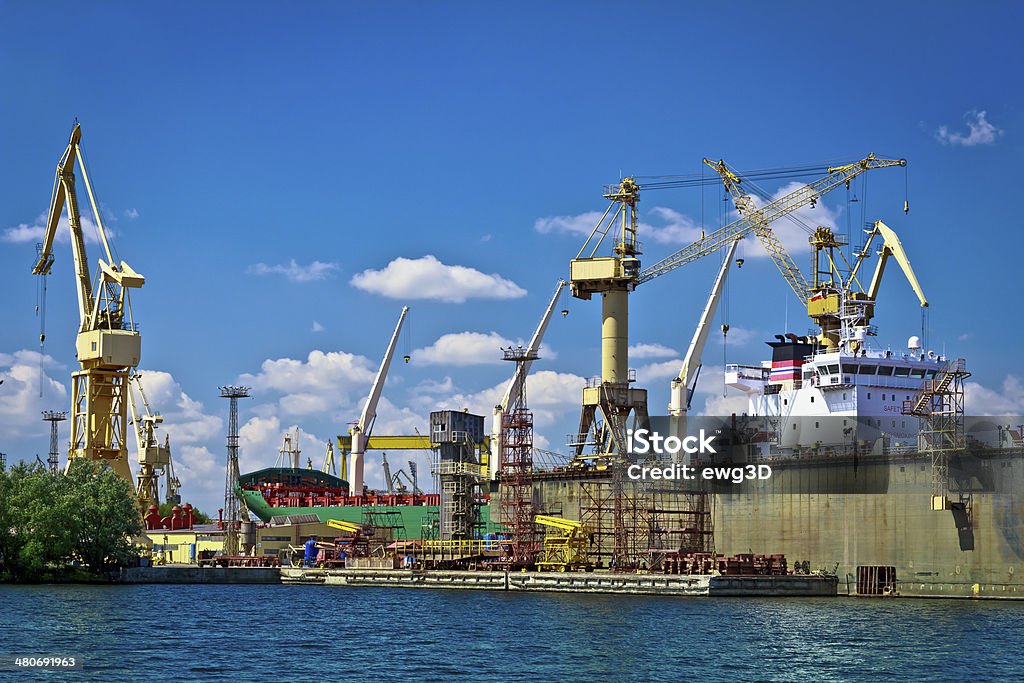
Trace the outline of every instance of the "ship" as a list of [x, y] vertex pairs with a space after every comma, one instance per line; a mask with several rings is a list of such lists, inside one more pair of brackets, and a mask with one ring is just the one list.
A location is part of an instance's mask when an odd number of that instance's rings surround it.
[[[851, 594], [1011, 598], [1024, 599], [1024, 485], [1024, 430], [1007, 418], [970, 417], [965, 414], [963, 381], [969, 376], [966, 361], [923, 350], [919, 336], [910, 337], [904, 350], [870, 349], [864, 342], [866, 329], [851, 327], [836, 346], [822, 347], [816, 338], [779, 335], [770, 343], [772, 357], [758, 365], [727, 365], [724, 382], [748, 395], [748, 416], [767, 423], [769, 436], [749, 448], [749, 463], [771, 463], [773, 479], [746, 487], [742, 493], [715, 495], [713, 512], [716, 550], [727, 553], [763, 547], [835, 572]], [[865, 491], [844, 488], [841, 475], [854, 466]]]

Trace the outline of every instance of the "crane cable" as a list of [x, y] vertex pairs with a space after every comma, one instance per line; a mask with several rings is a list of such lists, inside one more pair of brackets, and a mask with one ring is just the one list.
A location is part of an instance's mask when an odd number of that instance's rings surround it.
[[[42, 273], [37, 277], [36, 308], [36, 314], [40, 322], [39, 347], [39, 397], [43, 398], [43, 388], [44, 384], [43, 377], [44, 362], [45, 328], [46, 295], [47, 283], [47, 273]], [[41, 254], [42, 245], [37, 245], [37, 249]]]

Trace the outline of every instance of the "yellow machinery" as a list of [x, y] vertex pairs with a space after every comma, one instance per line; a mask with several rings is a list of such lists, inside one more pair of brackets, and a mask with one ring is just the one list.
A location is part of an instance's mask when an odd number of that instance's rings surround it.
[[588, 553], [590, 534], [588, 528], [581, 522], [553, 516], [539, 515], [534, 517], [534, 522], [547, 528], [541, 555], [536, 564], [539, 570], [569, 571], [591, 566]]
[[343, 531], [350, 534], [362, 533], [366, 530], [364, 525], [362, 524], [340, 520], [327, 520], [326, 523], [329, 527]]
[[[76, 121], [68, 145], [57, 166], [45, 233], [38, 261], [32, 270], [35, 275], [48, 275], [54, 261], [52, 249], [60, 217], [66, 204], [73, 253], [80, 318], [76, 349], [81, 369], [72, 375], [72, 405], [71, 440], [67, 463], [79, 458], [106, 463], [126, 481], [133, 483], [128, 460], [126, 439], [129, 371], [139, 364], [142, 340], [132, 317], [129, 290], [144, 286], [145, 278], [123, 262], [116, 263], [112, 255], [98, 206], [80, 151], [81, 127]], [[107, 260], [98, 259], [95, 288], [91, 277], [75, 185], [74, 167], [76, 160], [86, 187], [98, 232]]]

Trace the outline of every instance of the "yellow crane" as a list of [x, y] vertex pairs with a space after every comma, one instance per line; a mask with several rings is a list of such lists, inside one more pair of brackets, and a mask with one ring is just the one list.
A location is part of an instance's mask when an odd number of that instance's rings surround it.
[[[139, 364], [141, 349], [141, 338], [133, 319], [129, 291], [144, 286], [145, 278], [122, 261], [116, 262], [111, 252], [98, 205], [81, 153], [81, 127], [76, 121], [67, 147], [57, 165], [44, 237], [38, 260], [32, 271], [34, 275], [48, 275], [54, 262], [52, 248], [61, 214], [66, 206], [70, 231], [80, 318], [76, 344], [77, 358], [82, 368], [72, 374], [71, 439], [67, 463], [79, 458], [106, 463], [129, 483], [134, 483], [129, 465], [126, 439], [129, 372]], [[94, 286], [90, 271], [76, 190], [75, 164], [76, 160], [86, 188], [106, 260], [98, 259]]]
[[[587, 382], [584, 389], [579, 432], [570, 436], [568, 444], [579, 457], [587, 447], [594, 447], [597, 454], [625, 453], [625, 423], [631, 412], [640, 420], [647, 416], [646, 390], [630, 387], [634, 379], [628, 367], [628, 296], [637, 286], [718, 251], [752, 233], [758, 236], [790, 285], [806, 307], [814, 292], [770, 227], [773, 222], [817, 201], [823, 196], [869, 170], [906, 165], [906, 160], [881, 159], [871, 154], [857, 162], [828, 168], [826, 175], [760, 207], [743, 190], [743, 179], [723, 162], [703, 161], [718, 172], [741, 214], [739, 219], [707, 235], [644, 270], [640, 268], [641, 245], [637, 233], [637, 208], [641, 186], [634, 177], [624, 178], [618, 185], [607, 188], [603, 196], [611, 202], [570, 265], [570, 287], [573, 297], [588, 300], [595, 294], [602, 295], [602, 369], [600, 377]], [[612, 256], [598, 256], [598, 250], [609, 236], [612, 241]]]

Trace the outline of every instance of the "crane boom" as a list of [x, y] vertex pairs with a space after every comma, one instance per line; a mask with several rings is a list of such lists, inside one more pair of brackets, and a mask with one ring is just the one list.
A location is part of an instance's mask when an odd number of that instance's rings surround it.
[[701, 364], [702, 353], [711, 329], [711, 323], [720, 300], [727, 274], [739, 241], [735, 240], [729, 247], [722, 265], [711, 291], [708, 300], [697, 325], [678, 375], [671, 383], [671, 398], [668, 413], [672, 416], [680, 416], [689, 410], [691, 390], [691, 385]]
[[[505, 411], [521, 396], [525, 380], [533, 361], [528, 360], [518, 365], [507, 387], [500, 404], [494, 406], [490, 447], [490, 454], [488, 466], [490, 479], [496, 477], [501, 458], [502, 444], [502, 422]], [[565, 280], [559, 279], [553, 295], [535, 331], [527, 349], [528, 355], [536, 354], [539, 350], [543, 338], [562, 291], [567, 284]]]
[[409, 307], [403, 307], [394, 331], [378, 370], [358, 422], [351, 431], [352, 441], [352, 449], [349, 464], [349, 473], [350, 489], [354, 495], [362, 495], [364, 479], [364, 456], [371, 429], [376, 416], [376, 410], [399, 337], [403, 323], [408, 312]]
[[896, 233], [880, 220], [875, 222], [873, 229], [870, 233], [869, 241], [876, 234], [880, 234], [883, 239], [883, 246], [879, 253], [880, 257], [866, 295], [869, 300], [876, 301], [887, 259], [891, 255], [896, 259], [918, 298], [922, 308], [929, 306], [928, 302], [912, 268], [908, 257]]
[[710, 254], [732, 242], [753, 232], [758, 236], [802, 303], [806, 304], [810, 288], [781, 243], [770, 229], [771, 223], [811, 203], [868, 170], [906, 165], [906, 160], [879, 159], [872, 153], [860, 161], [827, 169], [827, 174], [759, 208], [755, 206], [749, 196], [740, 192], [742, 180], [722, 162], [703, 161], [721, 174], [726, 187], [733, 196], [740, 214], [740, 218], [643, 270], [637, 278], [637, 284], [642, 284]]

